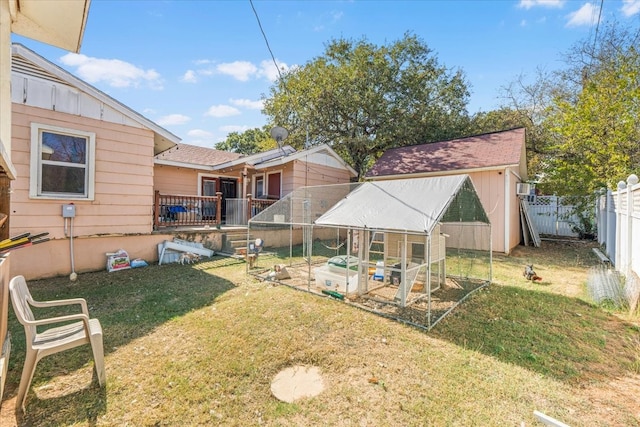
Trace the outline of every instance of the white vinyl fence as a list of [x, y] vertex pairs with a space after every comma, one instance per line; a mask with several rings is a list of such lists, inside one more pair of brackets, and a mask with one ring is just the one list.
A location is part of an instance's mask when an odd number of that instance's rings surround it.
[[573, 205], [564, 204], [563, 198], [555, 196], [527, 196], [529, 214], [539, 234], [567, 237], [578, 237], [578, 234], [572, 230], [572, 224], [576, 224], [580, 221], [577, 216], [572, 214], [573, 209]]
[[599, 197], [597, 209], [598, 241], [603, 246], [605, 251], [618, 271], [626, 275], [632, 272], [640, 276], [640, 188], [637, 175], [630, 175], [626, 183], [622, 181], [618, 184], [618, 190], [614, 192], [609, 191]]

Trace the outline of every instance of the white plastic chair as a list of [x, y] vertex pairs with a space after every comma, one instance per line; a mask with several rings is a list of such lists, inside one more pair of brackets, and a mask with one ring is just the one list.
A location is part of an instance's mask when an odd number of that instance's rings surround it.
[[[26, 396], [34, 374], [37, 362], [46, 356], [89, 343], [91, 344], [99, 385], [104, 386], [106, 378], [104, 363], [102, 330], [99, 320], [89, 318], [86, 300], [81, 298], [40, 302], [34, 300], [27, 286], [25, 278], [20, 275], [11, 279], [9, 286], [12, 303], [17, 319], [25, 327], [26, 343], [26, 355], [16, 402], [16, 408], [21, 407], [24, 412]], [[81, 313], [37, 320], [32, 313], [31, 307], [49, 307], [80, 304]], [[38, 334], [37, 330], [38, 326], [48, 325], [67, 322], [63, 325], [47, 329]], [[68, 323], [74, 320], [80, 320], [76, 322]]]

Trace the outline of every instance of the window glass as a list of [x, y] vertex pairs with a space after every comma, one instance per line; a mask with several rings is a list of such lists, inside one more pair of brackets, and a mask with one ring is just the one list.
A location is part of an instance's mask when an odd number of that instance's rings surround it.
[[54, 126], [32, 123], [32, 139], [31, 176], [30, 193], [31, 197], [58, 198], [82, 198], [93, 199], [94, 182], [93, 159], [95, 146], [95, 133], [59, 128]]

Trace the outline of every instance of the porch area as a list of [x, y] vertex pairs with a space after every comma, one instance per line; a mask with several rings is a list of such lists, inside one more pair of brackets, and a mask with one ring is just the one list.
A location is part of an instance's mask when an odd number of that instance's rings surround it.
[[278, 200], [254, 198], [249, 193], [246, 198], [224, 198], [222, 192], [217, 192], [215, 196], [206, 196], [163, 194], [156, 190], [154, 199], [153, 216], [153, 230], [160, 230], [179, 227], [219, 227], [223, 225], [232, 226], [246, 226], [249, 219], [258, 214]]

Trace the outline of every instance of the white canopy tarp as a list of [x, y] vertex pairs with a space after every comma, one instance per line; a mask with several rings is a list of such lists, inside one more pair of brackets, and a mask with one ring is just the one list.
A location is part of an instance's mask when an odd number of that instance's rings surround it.
[[470, 210], [479, 210], [483, 222], [487, 222], [486, 215], [468, 175], [446, 176], [396, 180], [366, 182], [345, 197], [315, 221], [315, 225], [364, 229], [393, 230], [409, 232], [431, 233], [435, 226], [440, 222], [459, 192], [464, 188], [472, 189], [474, 206], [469, 206]]

